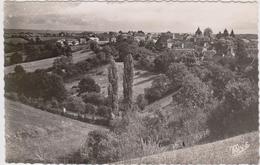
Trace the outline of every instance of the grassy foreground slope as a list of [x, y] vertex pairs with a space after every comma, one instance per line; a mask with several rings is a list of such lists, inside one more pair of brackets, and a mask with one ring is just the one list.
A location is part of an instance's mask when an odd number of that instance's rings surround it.
[[259, 145], [258, 130], [257, 132], [253, 132], [241, 135], [220, 141], [215, 142], [183, 149], [172, 151], [162, 153], [145, 157], [119, 162], [119, 164], [134, 164], [138, 163], [153, 164], [164, 164], [168, 163], [181, 164], [186, 164], [190, 163], [195, 164], [199, 163], [206, 164], [218, 164], [222, 163], [227, 164], [243, 164], [241, 163], [250, 164], [257, 164], [259, 159]]
[[6, 148], [6, 162], [31, 162], [29, 163], [37, 162], [45, 163], [46, 162], [54, 162], [65, 163], [68, 159], [68, 155], [77, 152], [80, 147], [82, 143], [85, 139], [89, 131], [96, 129], [105, 129], [102, 127], [93, 125], [74, 120], [57, 115], [42, 111], [26, 105], [6, 99], [5, 100], [5, 120]]

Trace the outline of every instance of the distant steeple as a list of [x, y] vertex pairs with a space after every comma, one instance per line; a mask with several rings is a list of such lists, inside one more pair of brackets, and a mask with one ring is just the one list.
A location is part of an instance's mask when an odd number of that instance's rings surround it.
[[235, 35], [233, 31], [233, 28], [230, 34], [231, 37], [235, 37]]
[[198, 28], [195, 33], [195, 35], [199, 35], [198, 36], [202, 35], [202, 32], [199, 27]]
[[223, 33], [224, 37], [230, 36], [229, 35], [228, 30], [226, 28]]

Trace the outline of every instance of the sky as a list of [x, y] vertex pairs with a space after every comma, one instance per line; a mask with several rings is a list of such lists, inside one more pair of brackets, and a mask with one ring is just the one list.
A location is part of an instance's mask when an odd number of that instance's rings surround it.
[[10, 29], [26, 29], [51, 30], [100, 31], [115, 31], [142, 30], [145, 32], [164, 32], [169, 31], [179, 33], [177, 32], [194, 33], [199, 26], [202, 30], [209, 26], [215, 34], [227, 28], [230, 32], [233, 28], [235, 33], [257, 33], [257, 3], [206, 3], [190, 2], [186, 3], [174, 2], [129, 2], [125, 3], [89, 2], [5, 2], [4, 7], [4, 27]]

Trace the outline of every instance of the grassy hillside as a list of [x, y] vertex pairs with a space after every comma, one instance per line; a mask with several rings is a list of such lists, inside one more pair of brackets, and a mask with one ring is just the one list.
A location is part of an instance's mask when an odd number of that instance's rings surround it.
[[[28, 72], [32, 72], [38, 69], [46, 69], [52, 67], [54, 60], [60, 57], [54, 57], [52, 58], [51, 58], [35, 61], [23, 63], [19, 64], [19, 65], [23, 66], [24, 69]], [[95, 54], [91, 51], [77, 51], [72, 54], [73, 56], [73, 63], [76, 63], [87, 59], [93, 56]], [[4, 73], [7, 74], [14, 71], [14, 69], [16, 65], [12, 65], [4, 68]]]
[[[238, 136], [224, 140], [206, 144], [178, 150], [166, 152], [159, 154], [136, 159], [119, 162], [119, 164], [134, 164], [138, 163], [153, 164], [165, 164], [163, 163], [186, 164], [190, 163], [194, 164], [196, 163], [211, 164], [215, 163], [216, 164], [222, 163], [229, 164], [237, 164], [239, 163], [254, 164], [258, 163], [259, 157], [259, 148], [258, 137], [259, 131], [250, 133]], [[239, 146], [240, 149], [234, 149], [236, 145]]]
[[[134, 81], [133, 86], [133, 95], [134, 99], [140, 94], [144, 94], [144, 89], [149, 87], [151, 86], [153, 81], [157, 76], [157, 74], [154, 74], [150, 72], [141, 70], [135, 69]], [[108, 73], [107, 71], [108, 65], [105, 65], [98, 68], [93, 69], [83, 76], [90, 76], [98, 83], [96, 84], [100, 85], [102, 94], [107, 95], [108, 79]], [[117, 66], [119, 79], [118, 86], [119, 84], [119, 97], [123, 97], [123, 63], [119, 62], [117, 62]], [[67, 90], [70, 91], [73, 86], [77, 86], [82, 77], [82, 76], [81, 76], [76, 79], [71, 80], [65, 84]]]
[[104, 129], [106, 128], [85, 123], [67, 118], [57, 115], [42, 111], [23, 104], [6, 99], [5, 102], [5, 116], [6, 124], [5, 122], [6, 132], [6, 162], [31, 162], [29, 163], [37, 162], [53, 162], [66, 163], [69, 158], [69, 155], [77, 152], [82, 143], [85, 139], [89, 131], [96, 129]]

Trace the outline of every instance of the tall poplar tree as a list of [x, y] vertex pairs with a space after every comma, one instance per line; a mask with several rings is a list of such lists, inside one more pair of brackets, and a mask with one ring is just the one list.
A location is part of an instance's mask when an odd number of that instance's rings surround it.
[[123, 84], [123, 88], [124, 102], [126, 106], [126, 110], [128, 110], [132, 108], [133, 96], [133, 80], [134, 72], [133, 59], [131, 54], [129, 53], [125, 56], [124, 63], [124, 67]]
[[108, 78], [109, 82], [108, 89], [108, 95], [112, 110], [112, 112], [113, 114], [118, 116], [119, 115], [118, 108], [118, 74], [116, 64], [112, 56], [110, 56], [110, 65], [108, 69]]

